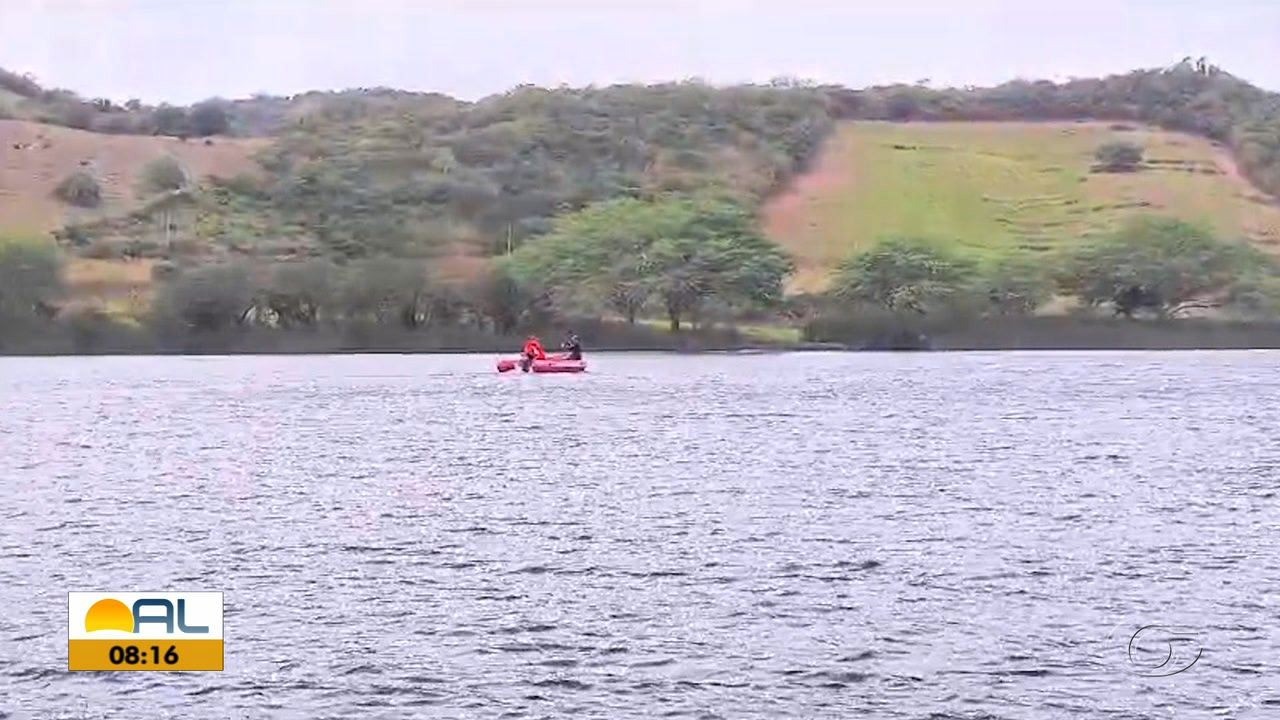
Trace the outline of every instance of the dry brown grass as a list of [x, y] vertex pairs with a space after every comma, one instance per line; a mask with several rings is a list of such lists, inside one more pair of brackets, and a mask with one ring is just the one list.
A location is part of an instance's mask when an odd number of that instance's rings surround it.
[[150, 304], [154, 288], [152, 269], [155, 263], [151, 260], [105, 260], [81, 258], [70, 258], [64, 268], [64, 278], [70, 297], [69, 306], [90, 306], [108, 308], [120, 315], [136, 316], [145, 313]]
[[[0, 120], [0, 232], [42, 234], [67, 224], [128, 212], [143, 200], [138, 194], [140, 173], [148, 162], [166, 155], [174, 156], [193, 177], [200, 178], [211, 176], [230, 177], [257, 169], [252, 157], [268, 140], [213, 138], [210, 145], [199, 139], [184, 141], [168, 137], [108, 135], [24, 121]], [[72, 173], [81, 170], [89, 172], [97, 178], [102, 188], [103, 202], [101, 207], [91, 210], [74, 208], [56, 199], [52, 193], [59, 182]]]

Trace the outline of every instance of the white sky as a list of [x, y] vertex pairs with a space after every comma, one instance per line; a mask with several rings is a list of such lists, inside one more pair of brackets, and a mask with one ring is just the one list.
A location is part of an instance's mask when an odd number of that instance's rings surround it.
[[935, 85], [993, 84], [1017, 77], [1061, 80], [1171, 64], [1184, 56], [1205, 56], [1228, 71], [1271, 89], [1280, 89], [1280, 0], [1065, 0], [1041, 3], [1030, 0], [892, 0], [876, 3], [830, 0], [327, 0], [0, 0], [0, 67], [35, 74], [44, 84], [72, 89], [84, 95], [187, 103], [212, 96], [235, 97], [378, 85], [446, 93], [469, 100], [523, 83], [577, 85], [699, 77], [717, 83], [766, 80], [781, 74], [859, 86], [930, 78]]

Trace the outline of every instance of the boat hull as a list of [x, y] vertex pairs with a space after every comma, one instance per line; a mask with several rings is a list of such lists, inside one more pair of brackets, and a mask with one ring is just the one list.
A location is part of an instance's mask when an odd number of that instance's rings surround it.
[[[545, 359], [535, 360], [531, 363], [529, 370], [536, 373], [578, 373], [587, 371], [585, 361], [552, 356]], [[501, 373], [509, 372], [521, 368], [520, 361], [512, 359], [500, 359], [497, 364], [497, 370]]]
[[586, 371], [586, 362], [581, 360], [559, 359], [548, 359], [546, 360], [534, 360], [531, 366], [531, 371], [537, 373], [577, 373]]

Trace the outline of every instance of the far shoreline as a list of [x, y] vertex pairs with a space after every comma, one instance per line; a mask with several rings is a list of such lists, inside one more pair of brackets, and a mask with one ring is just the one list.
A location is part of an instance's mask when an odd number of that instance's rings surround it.
[[[678, 357], [715, 356], [757, 356], [818, 353], [839, 354], [953, 354], [980, 353], [1063, 353], [1210, 352], [1277, 351], [1280, 345], [1222, 345], [1110, 346], [1065, 345], [1059, 346], [985, 346], [930, 348], [895, 348], [830, 345], [776, 345], [685, 349], [646, 347], [616, 347], [588, 349], [583, 354], [590, 363], [590, 357], [631, 354], [645, 354]], [[0, 353], [0, 359], [101, 358], [201, 358], [337, 356], [480, 356], [493, 358], [518, 356], [518, 350], [505, 351], [475, 348], [366, 348], [289, 350], [275, 349], [247, 349], [230, 351], [210, 348], [203, 350], [143, 350], [120, 352], [28, 352]]]
[[[573, 321], [587, 355], [607, 353], [642, 352], [681, 355], [831, 352], [1081, 351], [1280, 350], [1280, 322], [1250, 322], [1213, 319], [1142, 320], [1070, 316], [988, 318], [960, 321], [922, 316], [888, 324], [855, 318], [845, 323], [748, 327], [715, 326], [678, 332], [591, 321]], [[372, 329], [326, 327], [297, 330], [238, 328], [215, 334], [176, 336], [148, 332], [80, 334], [68, 331], [33, 337], [0, 339], [0, 357], [115, 356], [348, 355], [357, 354], [473, 354], [510, 357], [518, 354], [528, 333], [539, 335], [553, 348], [564, 331], [562, 327], [545, 327], [499, 334], [475, 328], [442, 327], [411, 330], [386, 326]], [[786, 334], [805, 339], [771, 337]]]

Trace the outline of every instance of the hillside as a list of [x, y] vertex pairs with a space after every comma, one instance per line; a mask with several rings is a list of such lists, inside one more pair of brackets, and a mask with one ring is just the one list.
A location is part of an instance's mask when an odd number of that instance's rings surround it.
[[546, 233], [556, 217], [600, 200], [714, 188], [756, 201], [803, 164], [831, 124], [821, 95], [813, 90], [742, 87], [722, 90], [691, 84], [554, 91], [526, 87], [468, 105], [437, 96], [377, 94], [361, 100], [329, 98], [280, 135], [262, 152], [259, 178], [195, 188], [168, 221], [175, 229], [157, 245], [155, 211], [108, 222], [79, 222], [77, 252], [97, 252], [105, 246], [129, 249], [126, 255], [194, 262], [231, 253], [271, 261], [321, 256], [338, 262], [381, 255], [429, 260], [437, 274], [471, 277], [486, 259]]
[[[1083, 285], [1063, 286], [1067, 258], [1055, 254], [1026, 274], [1014, 249], [1045, 253], [1110, 231], [1132, 216], [1173, 216], [1210, 226], [1210, 243], [1242, 236], [1269, 250], [1280, 240], [1277, 208], [1266, 193], [1280, 192], [1280, 98], [1201, 61], [1059, 84], [1018, 80], [991, 88], [941, 89], [904, 84], [855, 89], [788, 81], [723, 88], [696, 82], [553, 89], [523, 86], [470, 103], [440, 95], [373, 88], [227, 101], [211, 99], [186, 108], [80, 97], [0, 70], [0, 142], [0, 235], [24, 241], [26, 249], [8, 250], [13, 263], [30, 263], [22, 253], [46, 253], [59, 281], [13, 311], [35, 324], [51, 320], [76, 339], [117, 332], [114, 322], [166, 335], [166, 342], [248, 326], [270, 329], [341, 327], [352, 347], [365, 347], [370, 326], [399, 333], [446, 327], [501, 334], [571, 316], [688, 322], [796, 322], [828, 298], [784, 302], [782, 290], [823, 290], [832, 267], [889, 234], [931, 237], [991, 273], [1002, 313], [1054, 290], [1080, 300]], [[1232, 264], [1197, 296], [1231, 297], [1241, 313], [1280, 315], [1280, 280], [1253, 255], [1252, 265]], [[1094, 173], [1094, 151], [1111, 138], [1137, 141], [1147, 152], [1137, 173]], [[84, 211], [54, 198], [54, 187], [73, 173], [92, 175], [101, 186], [101, 205]], [[152, 159], [174, 158], [163, 193], [139, 192], [139, 176]], [[1126, 302], [1150, 298], [1148, 280], [1101, 278], [1097, 287], [1124, 287]], [[775, 251], [762, 232], [794, 254], [798, 273], [782, 286], [790, 260], [760, 262]], [[1151, 255], [1146, 238], [1125, 251]], [[939, 248], [901, 250], [916, 259]], [[1165, 241], [1186, 229], [1165, 225]], [[1093, 266], [1130, 267], [1114, 258]]]
[[[138, 184], [142, 169], [149, 161], [166, 156], [174, 157], [196, 181], [211, 176], [229, 177], [256, 170], [253, 154], [265, 146], [264, 140], [216, 138], [206, 141], [187, 141], [161, 136], [108, 135], [18, 120], [0, 120], [0, 232], [44, 234], [69, 224], [82, 223], [131, 211], [144, 199]], [[102, 189], [102, 205], [90, 210], [74, 207], [56, 198], [53, 190], [66, 177], [80, 170], [96, 177]]]
[[[205, 141], [187, 141], [161, 136], [108, 135], [24, 121], [0, 120], [0, 237], [45, 236], [66, 226], [100, 222], [138, 211], [150, 200], [140, 184], [143, 168], [155, 158], [174, 157], [196, 183], [211, 177], [229, 177], [257, 171], [254, 155], [267, 144], [262, 140], [218, 138]], [[71, 257], [64, 274], [72, 305], [93, 305], [113, 309], [128, 317], [146, 313], [152, 285], [151, 262], [147, 260], [130, 261]], [[102, 203], [93, 209], [72, 206], [55, 196], [55, 188], [66, 176], [82, 171], [91, 174], [101, 186]]]
[[[1114, 229], [1124, 219], [1138, 213], [1158, 213], [1208, 225], [1224, 237], [1245, 237], [1262, 247], [1280, 252], [1280, 207], [1240, 175], [1229, 152], [1205, 138], [1144, 127], [1096, 122], [948, 122], [926, 123], [847, 122], [840, 125], [810, 170], [765, 205], [761, 219], [767, 233], [796, 256], [798, 270], [792, 286], [806, 291], [823, 289], [831, 269], [851, 254], [890, 234], [920, 236], [979, 250], [1023, 249], [1045, 251]], [[1108, 140], [1125, 140], [1145, 146], [1145, 165], [1133, 173], [1091, 173], [1094, 149]]]

